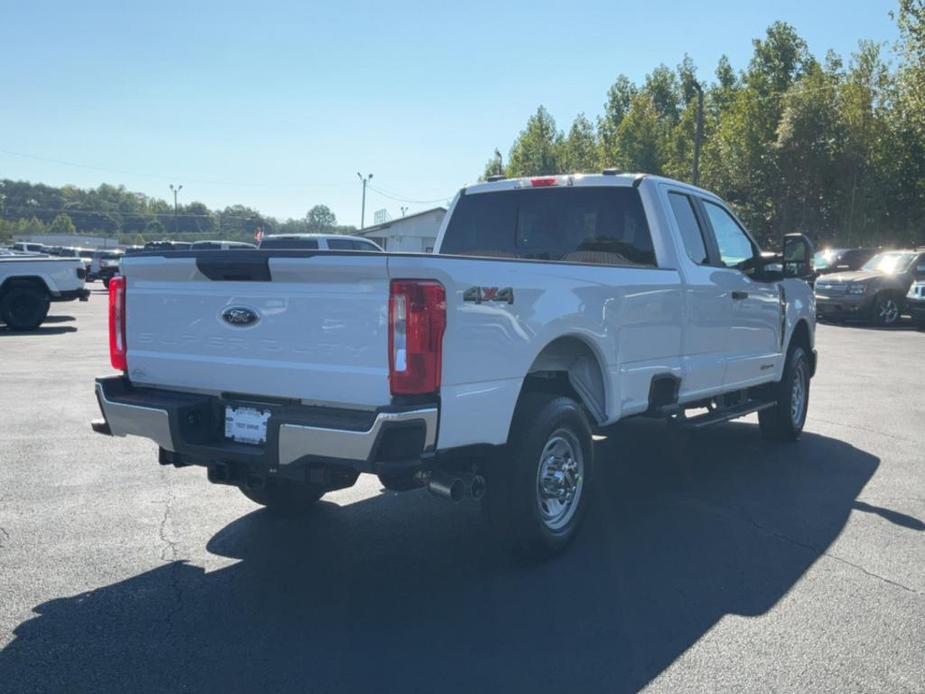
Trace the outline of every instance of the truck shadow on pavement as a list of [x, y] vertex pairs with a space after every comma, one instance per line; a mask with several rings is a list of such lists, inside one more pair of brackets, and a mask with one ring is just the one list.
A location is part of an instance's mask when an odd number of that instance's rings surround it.
[[[47, 326], [43, 325], [31, 330], [11, 330], [4, 324], [0, 322], [0, 336], [19, 336], [42, 335], [53, 335], [77, 332], [77, 328], [70, 325], [63, 325]], [[49, 322], [56, 322], [54, 321], [46, 321]]]
[[303, 522], [282, 521], [260, 510], [235, 520], [210, 539], [209, 552], [241, 561], [213, 572], [179, 561], [85, 594], [50, 601], [35, 608], [36, 616], [16, 627], [15, 638], [0, 654], [0, 680], [42, 691], [421, 691], [612, 692], [636, 690], [652, 681], [726, 615], [762, 615], [787, 593], [839, 535], [880, 460], [843, 442], [807, 432], [796, 445], [763, 446], [755, 424], [731, 423], [687, 441], [680, 460], [663, 423], [641, 421], [622, 424], [611, 438], [598, 444], [599, 496], [580, 536], [564, 557], [534, 566], [514, 561], [496, 547], [474, 506], [451, 506], [422, 492], [381, 495], [343, 506], [322, 502]]

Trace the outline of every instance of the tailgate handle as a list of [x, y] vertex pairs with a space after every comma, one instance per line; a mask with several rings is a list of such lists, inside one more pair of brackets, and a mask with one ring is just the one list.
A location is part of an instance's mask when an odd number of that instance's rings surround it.
[[271, 281], [267, 256], [254, 255], [242, 257], [245, 251], [234, 251], [216, 250], [206, 252], [196, 258], [196, 264], [199, 271], [211, 280], [216, 281]]

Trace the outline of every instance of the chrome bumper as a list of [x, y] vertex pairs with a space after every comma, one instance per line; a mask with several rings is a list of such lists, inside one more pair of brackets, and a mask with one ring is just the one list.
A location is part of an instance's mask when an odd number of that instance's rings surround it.
[[279, 465], [286, 465], [306, 456], [363, 461], [369, 460], [384, 428], [390, 425], [423, 422], [425, 428], [424, 451], [433, 450], [435, 443], [438, 417], [436, 408], [426, 408], [404, 412], [381, 412], [377, 414], [370, 429], [361, 432], [292, 424], [284, 424], [280, 425], [278, 461]]
[[[393, 427], [422, 426], [424, 431], [422, 453], [431, 452], [435, 448], [438, 423], [438, 409], [435, 405], [408, 410], [377, 412], [366, 430], [342, 429], [283, 421], [278, 423], [278, 436], [268, 436], [268, 444], [263, 448], [253, 447], [272, 467], [289, 465], [303, 458], [320, 458], [366, 464], [370, 463], [384, 432]], [[171, 392], [159, 392], [158, 397], [146, 400], [137, 394], [120, 393], [116, 390], [108, 395], [103, 383], [121, 379], [102, 379], [96, 382], [96, 391], [105, 422], [93, 424], [94, 431], [115, 436], [139, 436], [153, 440], [163, 449], [176, 453], [208, 453], [204, 450], [192, 451], [204, 445], [176, 439], [182, 427], [179, 423], [179, 408], [186, 405], [194, 395], [175, 393], [178, 403], [170, 402]], [[229, 441], [212, 441], [204, 444], [212, 454], [220, 454], [223, 447], [240, 449], [240, 445]]]
[[115, 402], [107, 398], [101, 383], [96, 382], [96, 391], [103, 415], [107, 423], [110, 434], [114, 436], [138, 436], [151, 439], [157, 443], [160, 447], [170, 451], [175, 451], [170, 429], [168, 412], [163, 409], [154, 408], [131, 404]]

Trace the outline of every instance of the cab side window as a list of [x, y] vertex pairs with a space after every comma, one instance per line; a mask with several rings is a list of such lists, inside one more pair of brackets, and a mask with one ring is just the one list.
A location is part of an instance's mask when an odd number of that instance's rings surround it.
[[668, 196], [675, 218], [679, 228], [686, 253], [693, 262], [699, 265], [707, 265], [708, 258], [702, 232], [693, 207], [693, 202], [688, 195], [672, 192]]
[[722, 262], [727, 267], [743, 270], [747, 269], [755, 254], [755, 250], [750, 239], [732, 216], [723, 208], [709, 201], [704, 201], [704, 207], [712, 227]]

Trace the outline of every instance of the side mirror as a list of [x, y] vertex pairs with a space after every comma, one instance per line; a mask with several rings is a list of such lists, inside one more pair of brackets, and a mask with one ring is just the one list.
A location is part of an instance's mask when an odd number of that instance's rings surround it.
[[782, 254], [783, 276], [803, 279], [809, 281], [813, 279], [815, 275], [812, 263], [815, 251], [811, 240], [803, 234], [787, 234], [784, 238]]

